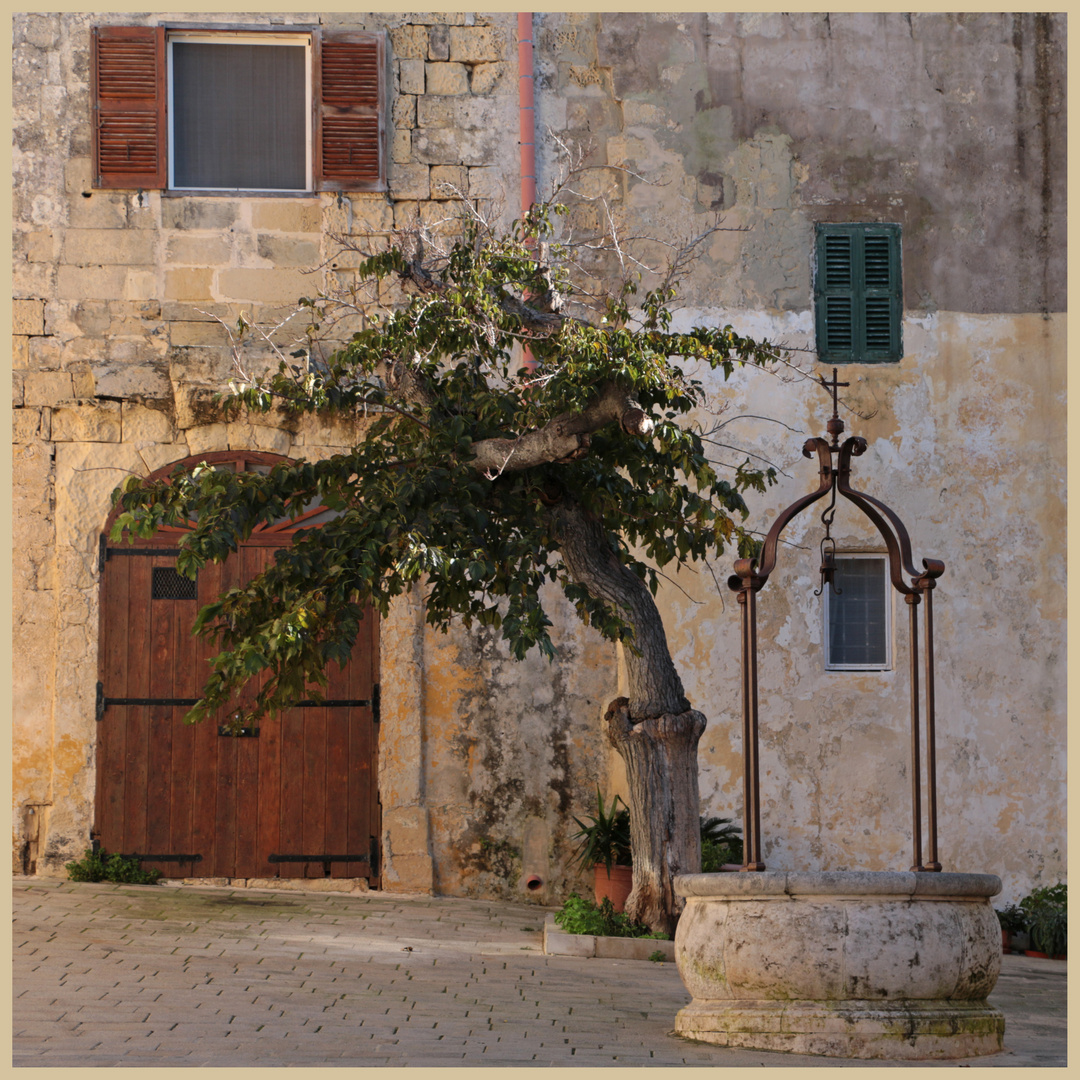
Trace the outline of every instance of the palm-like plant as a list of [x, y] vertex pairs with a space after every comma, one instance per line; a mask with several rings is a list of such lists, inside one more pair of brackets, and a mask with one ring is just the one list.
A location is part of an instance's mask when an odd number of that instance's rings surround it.
[[743, 844], [741, 836], [741, 828], [729, 818], [711, 816], [700, 818], [701, 842], [701, 864], [702, 872], [716, 872], [725, 864], [743, 862]]
[[571, 838], [580, 842], [575, 860], [584, 868], [603, 863], [609, 874], [613, 865], [632, 865], [629, 810], [623, 805], [623, 809], [616, 809], [622, 800], [617, 794], [613, 798], [610, 809], [605, 810], [604, 798], [598, 786], [597, 791], [598, 810], [596, 815], [589, 817], [588, 824], [575, 816], [574, 820], [580, 828]]

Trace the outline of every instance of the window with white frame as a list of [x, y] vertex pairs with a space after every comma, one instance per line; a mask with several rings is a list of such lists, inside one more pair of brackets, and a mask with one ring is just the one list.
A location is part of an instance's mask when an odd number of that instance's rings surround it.
[[304, 191], [312, 189], [311, 121], [311, 53], [310, 34], [213, 34], [175, 33], [168, 36], [169, 188], [199, 190]]
[[824, 591], [825, 643], [825, 665], [827, 670], [883, 670], [891, 668], [891, 593], [887, 556], [880, 554], [845, 554], [837, 553], [834, 587], [826, 586]]

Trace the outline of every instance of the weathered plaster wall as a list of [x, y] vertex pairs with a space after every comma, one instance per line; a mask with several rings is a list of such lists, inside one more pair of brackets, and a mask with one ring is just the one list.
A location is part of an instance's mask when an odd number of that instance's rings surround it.
[[[848, 431], [866, 436], [871, 448], [853, 463], [852, 483], [896, 509], [912, 537], [914, 559], [941, 558], [947, 569], [934, 594], [940, 851], [947, 869], [998, 872], [1014, 900], [1029, 890], [1031, 881], [1055, 881], [1065, 872], [1065, 660], [1064, 441], [1045, 437], [1065, 425], [1064, 319], [941, 313], [905, 324], [909, 353], [897, 368], [841, 368], [849, 405], [867, 418], [843, 412]], [[906, 868], [911, 862], [908, 610], [900, 598], [893, 599], [893, 670], [877, 673], [825, 672], [818, 544], [823, 533], [817, 504], [785, 529], [781, 561], [758, 600], [763, 820], [766, 862], [795, 869]], [[731, 593], [720, 596], [708, 575], [681, 574], [677, 582], [699, 605], [672, 588], [663, 592], [665, 615], [690, 698], [710, 719], [701, 747], [703, 798], [714, 813], [742, 813], [742, 779], [739, 610]], [[764, 531], [780, 509], [816, 486], [816, 465], [800, 456], [803, 438], [824, 433], [831, 405], [822, 389], [752, 371], [727, 390], [737, 414], [781, 416], [795, 431], [749, 418], [736, 425], [743, 444], [769, 457], [785, 472], [776, 488], [753, 502], [752, 524]], [[833, 532], [839, 551], [885, 551], [883, 541], [851, 505], [841, 500]], [[759, 320], [760, 328], [795, 335], [794, 319]], [[729, 564], [716, 569], [723, 583]]]
[[[801, 349], [794, 362], [814, 375], [812, 293], [815, 221], [888, 221], [902, 224], [905, 297], [904, 359], [897, 365], [842, 367], [848, 430], [868, 437], [871, 451], [855, 462], [855, 484], [893, 505], [912, 533], [916, 558], [941, 557], [948, 567], [936, 593], [941, 857], [949, 868], [998, 872], [1015, 900], [1035, 882], [1058, 880], [1065, 868], [1064, 393], [1065, 351], [1064, 18], [1038, 15], [741, 15], [725, 14], [572, 14], [546, 17], [539, 32], [540, 117], [561, 135], [591, 144], [591, 188], [629, 230], [667, 237], [695, 235], [717, 210], [731, 231], [717, 234], [683, 285], [685, 323], [723, 324]], [[895, 605], [893, 670], [874, 674], [825, 673], [817, 570], [820, 521], [812, 512], [788, 528], [792, 548], [760, 598], [763, 817], [767, 862], [803, 869], [908, 867], [911, 859], [906, 607]], [[703, 810], [742, 814], [738, 607], [706, 574], [684, 573], [661, 594], [670, 637], [691, 698], [711, 719], [701, 745]], [[751, 523], [764, 533], [776, 512], [816, 484], [816, 468], [799, 454], [805, 437], [825, 433], [826, 395], [794, 372], [742, 374], [725, 386], [709, 374], [726, 423], [721, 439], [782, 466], [781, 484], [752, 502]], [[841, 550], [885, 550], [871, 527], [843, 509], [837, 517]], [[609, 762], [611, 783], [621, 785], [619, 762]], [[580, 222], [596, 209], [585, 204], [572, 210]]]
[[811, 294], [809, 251], [814, 221], [886, 220], [903, 225], [906, 308], [1001, 313], [1065, 310], [1065, 215], [1065, 16], [994, 14], [601, 14], [547, 15], [538, 31], [539, 119], [555, 130], [592, 145], [598, 182], [635, 222], [648, 222], [660, 237], [692, 228], [709, 211], [724, 211], [726, 225], [751, 228], [747, 235], [722, 237], [710, 252], [708, 272], [696, 275], [688, 299], [699, 306], [803, 310]]
[[558, 632], [559, 662], [553, 665], [537, 654], [515, 662], [490, 631], [427, 636], [426, 642], [425, 715], [442, 717], [438, 737], [426, 740], [427, 803], [431, 824], [437, 890], [479, 896], [520, 895], [528, 878], [535, 875], [546, 884], [538, 898], [564, 895], [579, 877], [566, 861], [574, 846], [569, 837], [577, 828], [571, 817], [594, 805], [597, 780], [603, 775], [603, 756], [598, 736], [600, 715], [614, 691], [614, 648], [581, 625], [561, 593], [553, 589], [546, 598]]
[[[942, 557], [948, 567], [937, 593], [942, 857], [950, 868], [1001, 872], [1011, 898], [1064, 873], [1064, 17], [1033, 15], [548, 14], [535, 15], [540, 190], [557, 169], [554, 135], [591, 146], [582, 193], [604, 196], [617, 221], [663, 238], [700, 232], [718, 210], [733, 230], [716, 234], [684, 284], [688, 321], [696, 317], [812, 350], [812, 252], [815, 221], [883, 220], [902, 224], [906, 319], [901, 363], [845, 368], [848, 427], [871, 440], [855, 476], [907, 521], [918, 557]], [[225, 328], [241, 310], [270, 321], [321, 279], [304, 273], [332, 255], [331, 232], [379, 238], [412, 219], [441, 220], [452, 186], [471, 199], [517, 198], [517, 76], [513, 15], [211, 15], [207, 22], [305, 23], [388, 30], [392, 63], [389, 195], [284, 199], [177, 198], [90, 189], [89, 27], [153, 20], [155, 16], [17, 15], [14, 22], [15, 863], [54, 872], [84, 845], [92, 817], [97, 615], [96, 541], [116, 482], [194, 453], [231, 447], [320, 456], [350, 442], [348, 428], [263, 418], [224, 423], [206, 398], [228, 375]], [[482, 635], [431, 636], [415, 595], [398, 604], [382, 629], [384, 714], [379, 761], [388, 887], [519, 896], [527, 874], [547, 875], [549, 899], [572, 880], [565, 867], [567, 816], [590, 808], [596, 779], [618, 788], [619, 760], [599, 741], [597, 719], [617, 683], [616, 658], [564, 613], [562, 663], [514, 665]], [[908, 866], [907, 710], [904, 627], [897, 626], [893, 672], [853, 676], [823, 672], [811, 518], [792, 531], [792, 559], [762, 593], [762, 688], [766, 853], [775, 866]], [[711, 719], [701, 745], [703, 812], [740, 812], [736, 606], [703, 574], [686, 574], [661, 599], [690, 697]], [[782, 465], [782, 484], [751, 504], [755, 528], [811, 485], [813, 469], [798, 454], [804, 438], [823, 431], [826, 395], [790, 372], [739, 377], [715, 391], [729, 406], [725, 439]], [[840, 518], [842, 547], [864, 548], [874, 540], [850, 515]], [[579, 200], [571, 220], [596, 222], [598, 203]], [[349, 266], [341, 261], [320, 271], [348, 281]], [[815, 372], [811, 351], [795, 360]]]

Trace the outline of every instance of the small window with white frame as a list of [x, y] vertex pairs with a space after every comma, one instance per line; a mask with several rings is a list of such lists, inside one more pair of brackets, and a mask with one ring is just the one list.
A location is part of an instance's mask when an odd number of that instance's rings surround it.
[[168, 36], [169, 188], [173, 189], [294, 192], [312, 189], [311, 92], [311, 34], [220, 32], [172, 32]]
[[891, 588], [887, 555], [868, 553], [837, 553], [834, 586], [826, 586], [824, 590], [825, 648], [825, 670], [888, 670], [892, 667], [891, 642]]

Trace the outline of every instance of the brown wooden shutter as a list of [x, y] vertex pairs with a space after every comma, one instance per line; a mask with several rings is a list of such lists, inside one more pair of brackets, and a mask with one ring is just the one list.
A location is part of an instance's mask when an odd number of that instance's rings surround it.
[[167, 185], [166, 144], [165, 32], [163, 27], [95, 27], [92, 40], [93, 149], [94, 182], [97, 188], [163, 188]]
[[385, 114], [385, 36], [376, 34], [316, 35], [314, 66], [315, 149], [315, 183], [318, 190], [378, 191], [386, 189]]

